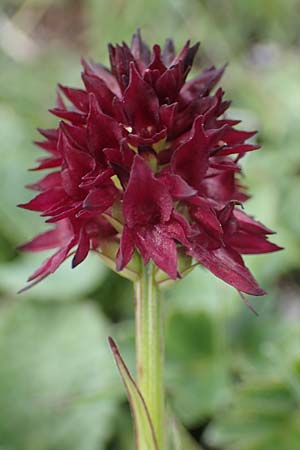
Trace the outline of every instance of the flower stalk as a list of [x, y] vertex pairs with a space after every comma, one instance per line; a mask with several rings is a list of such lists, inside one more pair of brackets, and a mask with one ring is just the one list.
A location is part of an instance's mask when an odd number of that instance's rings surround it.
[[146, 265], [141, 264], [141, 275], [138, 281], [134, 282], [135, 298], [136, 341], [137, 384], [146, 403], [153, 426], [156, 437], [159, 450], [163, 450], [165, 446], [164, 429], [164, 388], [163, 375], [164, 353], [162, 322], [162, 314], [159, 288], [155, 280], [155, 265], [151, 262]]

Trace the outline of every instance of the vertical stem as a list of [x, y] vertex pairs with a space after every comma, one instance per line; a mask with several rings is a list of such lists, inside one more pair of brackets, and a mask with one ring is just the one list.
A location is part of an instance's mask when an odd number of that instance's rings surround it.
[[147, 405], [157, 439], [159, 450], [164, 450], [164, 398], [163, 375], [163, 349], [161, 304], [159, 294], [159, 289], [155, 281], [155, 265], [151, 262], [146, 265], [142, 265], [141, 278], [134, 284], [135, 294], [136, 345], [137, 383]]

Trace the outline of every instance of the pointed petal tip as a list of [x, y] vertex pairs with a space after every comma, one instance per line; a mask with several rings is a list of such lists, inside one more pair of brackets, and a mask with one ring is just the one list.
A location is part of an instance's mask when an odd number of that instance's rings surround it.
[[15, 205], [19, 208], [26, 209], [26, 210], [30, 210], [29, 206], [28, 208], [28, 203], [23, 203]]
[[30, 241], [23, 244], [16, 246], [16, 250], [19, 252], [24, 252], [29, 251], [27, 252], [32, 252], [32, 249], [30, 247], [30, 242]]
[[156, 44], [154, 44], [153, 47], [153, 52], [158, 54], [159, 56], [161, 52], [161, 48], [160, 45]]
[[[277, 249], [274, 251], [280, 251], [285, 250], [285, 247], [279, 246], [275, 244], [273, 245], [276, 245]], [[275, 235], [275, 232], [274, 233]]]
[[263, 296], [268, 294], [267, 291], [266, 291], [263, 289], [259, 289], [259, 291], [258, 289], [254, 295], [254, 293], [250, 295], [259, 296]]
[[80, 262], [75, 259], [75, 256], [77, 255], [75, 255], [72, 260], [71, 264], [71, 268], [73, 269], [77, 267], [80, 263]]
[[123, 262], [119, 256], [119, 259], [117, 254], [116, 263], [116, 271], [119, 272], [123, 270], [124, 266]]
[[56, 107], [52, 108], [48, 108], [48, 112], [54, 115], [56, 115], [56, 112], [58, 108], [54, 108]]
[[75, 254], [72, 260], [71, 264], [71, 268], [74, 269], [82, 262], [83, 262], [83, 259], [80, 259], [76, 258], [76, 254]]

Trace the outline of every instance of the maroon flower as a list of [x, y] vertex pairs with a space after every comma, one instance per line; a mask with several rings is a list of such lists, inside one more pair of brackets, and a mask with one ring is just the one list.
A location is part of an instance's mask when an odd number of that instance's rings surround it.
[[184, 217], [177, 213], [173, 205], [173, 199], [167, 187], [160, 179], [156, 178], [149, 166], [141, 156], [136, 154], [132, 167], [129, 181], [123, 197], [123, 213], [125, 222], [121, 240], [120, 249], [117, 256], [117, 269], [122, 270], [130, 260], [134, 251], [135, 247], [137, 247], [143, 258], [145, 264], [151, 259], [174, 280], [177, 276], [177, 246], [176, 242], [183, 245], [189, 246], [189, 242], [186, 237], [189, 230], [189, 226]]
[[226, 118], [225, 113], [231, 103], [223, 100], [223, 90], [212, 91], [224, 72], [224, 68], [211, 67], [194, 78], [186, 81], [199, 45], [191, 46], [188, 41], [177, 56], [172, 41], [168, 40], [163, 50], [157, 45], [150, 51], [138, 32], [133, 37], [131, 47], [124, 44], [109, 47], [111, 69], [89, 61], [83, 61], [83, 89], [68, 88], [60, 85], [56, 107], [50, 112], [62, 119], [57, 130], [38, 130], [46, 140], [37, 143], [47, 154], [34, 170], [52, 169], [50, 173], [29, 188], [40, 191], [35, 198], [20, 207], [40, 212], [55, 228], [36, 237], [21, 248], [26, 251], [57, 250], [29, 279], [34, 284], [54, 272], [65, 259], [72, 254], [74, 267], [83, 261], [91, 250], [101, 250], [102, 243], [118, 242], [119, 250], [115, 258], [118, 272], [127, 266], [136, 250], [146, 264], [150, 259], [172, 279], [178, 278], [178, 254], [184, 252], [219, 277], [240, 291], [255, 295], [264, 293], [245, 266], [241, 254], [265, 253], [278, 250], [278, 246], [269, 242], [266, 237], [271, 231], [244, 213], [239, 206], [249, 198], [240, 182], [240, 160], [247, 152], [260, 148], [255, 144], [245, 142], [255, 134], [235, 128], [239, 121]]

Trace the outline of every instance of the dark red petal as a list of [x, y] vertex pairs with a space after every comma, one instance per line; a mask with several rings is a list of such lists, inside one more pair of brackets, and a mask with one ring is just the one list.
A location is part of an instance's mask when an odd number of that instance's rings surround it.
[[245, 213], [239, 209], [235, 209], [234, 211], [234, 215], [237, 220], [238, 220], [239, 226], [242, 230], [250, 233], [259, 234], [274, 234], [274, 231], [273, 231], [264, 225], [260, 222], [255, 220], [253, 217], [249, 216]]
[[75, 213], [79, 210], [81, 206], [81, 202], [76, 202], [69, 205], [64, 205], [61, 207], [51, 211], [51, 214], [48, 214], [48, 211], [44, 214], [41, 215], [44, 216], [51, 215], [52, 217], [46, 220], [46, 223], [54, 223], [59, 222], [63, 219], [74, 217]]
[[[211, 151], [212, 157], [214, 153], [217, 153], [218, 157], [220, 155], [223, 148], [223, 140], [224, 134], [226, 131], [227, 127], [225, 124], [223, 127], [207, 129], [206, 132], [210, 148], [215, 146], [219, 149], [214, 152], [215, 151]], [[220, 152], [219, 148], [221, 148]]]
[[121, 271], [128, 264], [132, 257], [134, 250], [135, 247], [134, 236], [133, 232], [125, 225], [123, 228], [120, 244], [120, 247], [117, 254], [116, 259], [116, 269], [117, 271]]
[[49, 112], [60, 118], [71, 121], [75, 124], [83, 124], [86, 122], [87, 114], [79, 112], [68, 110], [56, 108], [52, 108], [54, 109], [49, 109]]
[[252, 137], [256, 134], [257, 134], [257, 131], [247, 132], [248, 131], [238, 130], [230, 127], [226, 127], [222, 138], [228, 146], [229, 145], [234, 145], [242, 143], [246, 140]]
[[64, 162], [67, 168], [73, 172], [74, 177], [80, 178], [95, 168], [95, 162], [89, 153], [80, 150], [71, 145], [69, 141], [63, 133], [61, 133], [58, 146], [61, 153], [63, 157]]
[[209, 205], [205, 204], [204, 205], [200, 205], [196, 207], [191, 208], [190, 213], [192, 218], [197, 222], [200, 227], [200, 229], [204, 229], [208, 234], [219, 242], [222, 242], [223, 232], [222, 227], [220, 222], [214, 210]]
[[198, 192], [193, 188], [182, 178], [178, 175], [172, 174], [164, 174], [159, 177], [159, 180], [165, 185], [166, 185], [169, 191], [173, 198], [178, 199], [184, 199], [193, 196]]
[[80, 180], [81, 178], [76, 176], [74, 172], [68, 169], [65, 169], [61, 171], [61, 183], [64, 190], [69, 196], [76, 200], [80, 199], [83, 194], [80, 189], [79, 186]]
[[36, 280], [35, 279], [40, 277], [44, 278], [52, 273], [54, 273], [61, 264], [67, 257], [70, 250], [73, 246], [74, 245], [74, 241], [72, 238], [65, 246], [59, 250], [49, 258], [43, 262], [43, 263], [28, 279], [28, 281]]
[[193, 79], [185, 83], [181, 91], [182, 96], [186, 102], [190, 102], [197, 97], [201, 95], [208, 95], [209, 93], [218, 82], [222, 76], [224, 72], [226, 66], [225, 66], [217, 70], [214, 66], [209, 68]]
[[236, 202], [232, 201], [230, 201], [219, 211], [218, 212], [218, 217], [224, 229], [226, 230], [226, 225], [231, 221], [235, 223], [237, 227], [237, 221], [232, 217]]
[[89, 154], [78, 149], [72, 146], [66, 137], [62, 132], [59, 141], [59, 147], [62, 154], [64, 162], [63, 167], [61, 174], [62, 185], [65, 191], [70, 197], [78, 199], [82, 194], [79, 185], [81, 183], [82, 177], [91, 172], [95, 167], [95, 162]]
[[178, 94], [184, 83], [184, 72], [182, 67], [182, 63], [177, 65], [173, 66], [168, 69], [160, 76], [155, 85], [155, 89], [160, 99], [164, 100], [168, 99], [168, 102], [173, 102], [177, 99]]
[[101, 64], [94, 63], [93, 61], [88, 61], [82, 58], [81, 62], [84, 68], [84, 72], [88, 75], [96, 76], [97, 77], [103, 80], [111, 91], [116, 95], [120, 97], [121, 93], [120, 88], [116, 79], [108, 69]]
[[86, 128], [81, 126], [77, 126], [71, 125], [65, 122], [61, 122], [60, 125], [60, 129], [69, 141], [72, 146], [75, 147], [80, 150], [85, 151], [87, 146], [86, 141], [87, 136], [86, 135]]
[[46, 151], [55, 155], [57, 155], [57, 140], [49, 140], [47, 141], [34, 141], [34, 144]]
[[176, 245], [173, 239], [170, 238], [158, 225], [137, 233], [136, 243], [141, 253], [142, 257], [146, 256], [146, 260], [149, 255], [159, 268], [168, 274], [171, 279], [176, 279], [178, 274], [177, 267], [177, 252]]
[[64, 110], [67, 109], [66, 105], [62, 96], [59, 90], [57, 90], [56, 102], [55, 107], [58, 109]]
[[199, 42], [190, 47], [190, 40], [188, 40], [182, 49], [172, 62], [172, 65], [175, 65], [179, 63], [179, 62], [183, 62], [184, 66], [184, 70], [185, 72], [188, 67], [192, 66], [193, 60], [197, 52], [200, 45], [200, 43]]
[[60, 246], [65, 242], [67, 237], [70, 236], [71, 231], [70, 227], [67, 222], [65, 225], [59, 224], [54, 230], [49, 230], [36, 236], [35, 238], [19, 247], [20, 250], [24, 251], [37, 252], [51, 249], [56, 248]]
[[187, 141], [176, 149], [171, 162], [174, 172], [179, 175], [192, 186], [199, 190], [202, 180], [208, 168], [208, 155], [209, 155], [207, 146], [208, 140], [203, 127], [203, 117], [200, 116], [195, 120], [192, 131], [192, 137]]
[[154, 70], [158, 72], [158, 76], [166, 71], [167, 69], [163, 62], [162, 63], [161, 54], [161, 50], [159, 45], [154, 45], [153, 48], [153, 58], [150, 65], [149, 64], [148, 70], [154, 71]]
[[219, 151], [217, 152], [218, 156], [224, 156], [238, 153], [239, 154], [243, 154], [247, 152], [256, 150], [260, 148], [260, 146], [259, 145], [249, 144], [237, 144], [239, 145], [227, 146], [226, 146]]
[[174, 222], [178, 223], [181, 227], [183, 231], [185, 236], [188, 237], [191, 235], [192, 231], [191, 226], [187, 219], [181, 214], [179, 213], [174, 209], [172, 212], [171, 221]]
[[38, 132], [47, 139], [57, 141], [58, 139], [58, 130], [56, 129], [45, 129], [37, 128]]
[[200, 246], [196, 246], [188, 253], [206, 267], [216, 276], [240, 291], [248, 294], [257, 296], [265, 294], [265, 291], [261, 289], [249, 271], [245, 266], [239, 254], [231, 249], [222, 247], [216, 250], [210, 251]]
[[59, 88], [68, 99], [77, 109], [81, 111], [86, 112], [88, 111], [88, 96], [86, 91], [85, 90], [67, 87], [60, 84], [59, 83]]
[[122, 140], [120, 148], [108, 148], [104, 149], [104, 153], [106, 157], [109, 162], [117, 164], [123, 166], [123, 168], [127, 169], [129, 174], [129, 169], [131, 168], [133, 161], [134, 157], [136, 153], [130, 149], [125, 140]]
[[112, 115], [114, 114], [113, 106], [112, 105], [113, 99], [115, 95], [112, 92], [107, 86], [105, 82], [101, 79], [99, 77], [85, 74], [83, 73], [82, 78], [86, 88], [89, 93], [93, 93], [96, 97], [100, 105], [102, 110], [105, 114]]
[[129, 178], [131, 165], [132, 165], [134, 154], [129, 148], [130, 147], [125, 146], [121, 152], [119, 149], [105, 149], [104, 152], [110, 166], [113, 171], [118, 177], [124, 189], [127, 186]]
[[35, 171], [42, 170], [50, 168], [54, 168], [60, 166], [62, 161], [62, 159], [61, 157], [57, 158], [49, 157], [51, 158], [42, 158], [37, 161], [39, 161], [39, 165], [38, 166], [31, 169], [29, 170], [31, 171]]
[[72, 268], [74, 268], [82, 262], [87, 256], [89, 252], [90, 248], [90, 239], [83, 227], [80, 232], [78, 243], [78, 246], [75, 254], [72, 260]]
[[109, 180], [114, 174], [113, 170], [110, 168], [106, 168], [108, 169], [99, 170], [89, 173], [82, 178], [82, 182], [79, 185], [79, 187], [84, 189], [88, 189], [99, 186]]
[[130, 228], [140, 225], [147, 225], [148, 223], [167, 222], [169, 219], [173, 208], [172, 199], [167, 189], [161, 182], [157, 180], [146, 162], [139, 156], [139, 155], [135, 155], [128, 185], [124, 194], [123, 205], [123, 212], [126, 222]]
[[62, 200], [54, 204], [49, 208], [42, 213], [41, 214], [42, 217], [50, 216], [55, 215], [70, 208], [74, 206], [73, 200], [69, 197], [65, 197], [67, 198], [62, 198]]
[[159, 227], [160, 229], [167, 237], [175, 240], [186, 246], [189, 246], [189, 242], [187, 238], [186, 232], [184, 228], [179, 222], [175, 220], [171, 220], [169, 223], [165, 224], [160, 224]]
[[87, 123], [87, 137], [88, 147], [91, 153], [96, 156], [100, 157], [100, 159], [104, 158], [101, 153], [104, 148], [109, 147], [118, 147], [119, 141], [122, 137], [120, 128], [117, 122], [111, 117], [103, 113], [100, 108], [97, 100], [94, 94], [90, 94], [90, 110]]
[[157, 133], [152, 134], [151, 137], [145, 137], [138, 134], [128, 134], [127, 136], [127, 140], [128, 144], [138, 148], [139, 145], [144, 146], [151, 146], [156, 143], [161, 141], [166, 138], [167, 134], [167, 130], [168, 129], [164, 128], [162, 130]]
[[27, 188], [39, 191], [44, 191], [50, 188], [60, 185], [61, 181], [61, 176], [60, 172], [52, 172], [44, 177], [44, 178], [37, 182], [26, 186]]
[[157, 96], [151, 86], [144, 81], [138, 72], [133, 62], [130, 65], [130, 77], [129, 84], [124, 93], [124, 107], [130, 120], [130, 122], [134, 128], [133, 132], [146, 132], [151, 136], [156, 130], [159, 119], [159, 104]]
[[188, 70], [189, 71], [193, 64], [194, 59], [197, 53], [200, 46], [200, 41], [193, 45], [193, 46], [188, 48], [186, 52], [185, 51], [181, 52], [181, 56], [179, 56], [183, 63], [183, 66], [185, 75], [187, 75]]
[[237, 188], [235, 179], [234, 172], [229, 172], [227, 171], [213, 177], [205, 178], [202, 185], [205, 188], [206, 194], [209, 198], [215, 199], [217, 201], [226, 202], [232, 200], [239, 200], [239, 193], [237, 192]]
[[222, 158], [218, 157], [214, 157], [210, 158], [210, 169], [216, 169], [214, 171], [210, 170], [210, 175], [217, 175], [225, 171], [232, 171], [237, 173], [241, 172], [241, 168], [240, 167], [237, 163], [226, 157]]
[[96, 210], [100, 213], [103, 212], [114, 203], [119, 194], [118, 190], [113, 183], [108, 183], [99, 187], [90, 191], [83, 203], [83, 208], [89, 210]]
[[244, 254], [260, 254], [272, 252], [277, 251], [282, 249], [282, 248], [273, 243], [269, 242], [265, 237], [266, 236], [255, 234], [257, 235], [245, 233], [239, 231], [226, 238], [226, 242], [232, 247], [236, 249], [239, 253]]
[[130, 68], [129, 70], [130, 63], [134, 61], [134, 58], [127, 44], [123, 42], [122, 46], [117, 44], [114, 48], [110, 43], [108, 47], [112, 73], [117, 79], [122, 90], [126, 89], [129, 82], [129, 74]]
[[162, 123], [166, 126], [169, 131], [170, 128], [171, 130], [174, 125], [174, 123], [177, 111], [178, 103], [172, 103], [174, 104], [167, 105], [165, 104], [160, 107], [160, 118]]
[[19, 207], [30, 210], [42, 212], [51, 208], [62, 201], [64, 198], [68, 198], [62, 188], [58, 187], [59, 188], [52, 188], [43, 192], [27, 203], [18, 205]]
[[99, 246], [102, 239], [110, 238], [116, 235], [117, 233], [116, 231], [106, 219], [102, 216], [97, 215], [95, 219], [87, 223], [85, 227], [86, 231], [90, 237], [91, 241], [91, 245], [93, 249], [97, 249]]
[[124, 127], [128, 128], [130, 125], [130, 121], [125, 109], [124, 101], [118, 98], [119, 97], [114, 97], [113, 101], [113, 105], [114, 115], [115, 119], [120, 123], [122, 123], [123, 127]]

